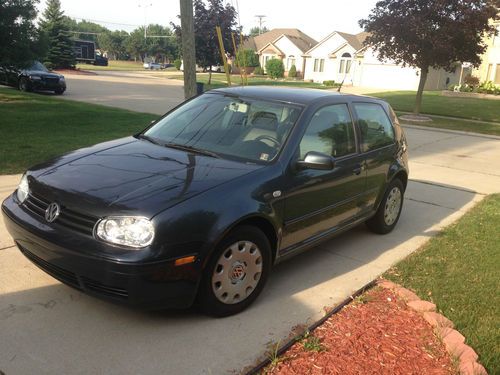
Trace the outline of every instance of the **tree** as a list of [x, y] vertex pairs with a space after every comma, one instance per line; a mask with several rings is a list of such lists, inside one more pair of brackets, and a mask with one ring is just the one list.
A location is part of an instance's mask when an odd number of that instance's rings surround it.
[[238, 66], [243, 67], [256, 67], [260, 65], [259, 62], [259, 58], [255, 51], [251, 49], [242, 49], [238, 51], [236, 55], [236, 59]]
[[196, 74], [196, 64], [195, 60], [196, 56], [195, 49], [195, 34], [193, 10], [193, 0], [180, 0], [180, 12], [181, 26], [174, 29], [177, 35], [181, 37], [182, 43], [181, 43], [184, 62], [184, 72], [183, 76], [184, 80], [184, 92], [186, 100], [197, 95]]
[[270, 30], [265, 26], [261, 28], [263, 29], [261, 29], [257, 26], [251, 28], [249, 34], [250, 37], [254, 37], [267, 32]]
[[480, 57], [484, 52], [486, 48], [483, 38], [485, 34], [491, 34], [495, 32], [494, 28], [488, 23], [490, 19], [495, 17], [500, 6], [500, 0], [443, 0], [439, 1], [417, 0], [383, 0], [378, 2], [367, 19], [359, 20], [359, 25], [371, 34], [366, 38], [365, 45], [372, 46], [378, 53], [382, 60], [392, 60], [399, 64], [420, 69], [420, 79], [414, 111], [418, 115], [421, 109], [422, 95], [430, 68], [442, 68], [448, 71], [453, 71], [457, 62], [471, 62], [475, 67], [480, 64]]
[[108, 31], [98, 35], [98, 42], [101, 49], [107, 52], [109, 56], [116, 60], [124, 59], [128, 59], [126, 44], [126, 39], [128, 39], [129, 35], [126, 31]]
[[[216, 65], [222, 65], [223, 61], [221, 56], [218, 39], [216, 31], [216, 26], [221, 26], [222, 37], [225, 50], [229, 55], [234, 55], [234, 48], [231, 33], [238, 35], [238, 31], [236, 27], [236, 10], [229, 4], [224, 5], [222, 0], [207, 0], [207, 4], [202, 0], [194, 0], [194, 21], [196, 61], [199, 66], [209, 71], [209, 78], [208, 83], [211, 84], [211, 72], [210, 67]], [[181, 37], [181, 29], [178, 25], [172, 24], [177, 35]]]
[[37, 14], [35, 8], [36, 0], [5, 0], [0, 2], [0, 65], [8, 65], [24, 67], [31, 63], [41, 52], [41, 44], [38, 31], [34, 23]]
[[72, 68], [75, 64], [75, 58], [73, 48], [73, 43], [66, 18], [61, 8], [60, 0], [47, 0], [47, 7], [43, 14], [43, 18], [40, 24], [42, 30], [46, 36], [48, 43], [48, 50], [45, 61], [50, 67], [59, 68]]

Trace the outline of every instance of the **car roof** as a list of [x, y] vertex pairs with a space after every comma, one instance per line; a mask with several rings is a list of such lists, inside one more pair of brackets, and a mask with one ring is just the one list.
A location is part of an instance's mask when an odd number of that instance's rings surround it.
[[371, 101], [382, 101], [378, 99], [366, 96], [362, 96], [338, 92], [337, 91], [303, 88], [273, 87], [265, 86], [237, 86], [235, 87], [221, 88], [208, 91], [207, 93], [218, 93], [239, 96], [256, 98], [260, 99], [278, 101], [306, 105], [323, 98], [329, 97], [336, 98], [340, 101], [343, 99], [368, 99]]

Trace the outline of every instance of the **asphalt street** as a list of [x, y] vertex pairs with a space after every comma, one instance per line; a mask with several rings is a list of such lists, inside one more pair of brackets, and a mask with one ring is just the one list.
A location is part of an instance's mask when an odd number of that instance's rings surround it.
[[[265, 356], [267, 344], [281, 342], [295, 325], [311, 323], [324, 315], [324, 308], [337, 304], [356, 290], [382, 273], [395, 263], [417, 249], [442, 228], [456, 220], [487, 194], [500, 191], [500, 138], [470, 135], [411, 127], [406, 129], [409, 142], [411, 177], [405, 198], [402, 216], [395, 231], [385, 236], [372, 234], [362, 225], [326, 243], [276, 267], [263, 293], [253, 306], [239, 315], [222, 319], [209, 318], [195, 311], [141, 312], [118, 306], [89, 297], [58, 282], [34, 266], [15, 248], [0, 221], [0, 370], [8, 374], [235, 374]], [[107, 76], [103, 80], [70, 78], [67, 98], [155, 113], [160, 113], [182, 100], [182, 86], [155, 82], [154, 78], [143, 78]], [[20, 176], [1, 176], [0, 181], [0, 200], [14, 190]]]

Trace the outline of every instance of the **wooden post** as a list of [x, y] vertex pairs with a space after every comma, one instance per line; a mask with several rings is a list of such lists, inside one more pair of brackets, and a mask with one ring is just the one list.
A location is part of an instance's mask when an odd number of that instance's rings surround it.
[[231, 84], [231, 79], [228, 66], [227, 59], [223, 42], [222, 34], [220, 26], [216, 26], [216, 32], [217, 32], [220, 49], [221, 56], [224, 64], [224, 67], [227, 79], [227, 84], [230, 88]]
[[181, 27], [182, 52], [184, 76], [184, 94], [186, 99], [196, 96], [197, 92], [196, 81], [196, 68], [195, 45], [194, 23], [193, 10], [193, 0], [180, 0]]

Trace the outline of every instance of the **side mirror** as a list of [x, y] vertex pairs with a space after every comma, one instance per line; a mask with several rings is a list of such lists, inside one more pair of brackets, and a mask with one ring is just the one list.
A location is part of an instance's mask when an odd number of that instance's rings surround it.
[[304, 160], [299, 160], [296, 165], [300, 169], [328, 170], [332, 170], [334, 167], [334, 160], [332, 156], [322, 153], [314, 151], [310, 151], [305, 155]]

